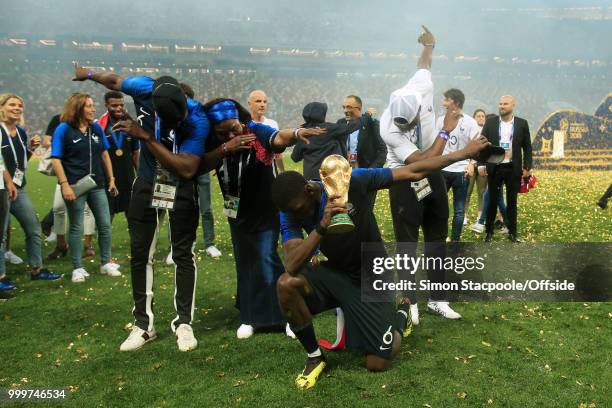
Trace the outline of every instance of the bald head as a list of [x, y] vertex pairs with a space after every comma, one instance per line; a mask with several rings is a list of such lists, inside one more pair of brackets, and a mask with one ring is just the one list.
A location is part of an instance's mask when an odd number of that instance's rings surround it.
[[249, 94], [248, 101], [248, 105], [251, 115], [255, 121], [260, 122], [267, 111], [268, 101], [267, 96], [265, 92], [261, 90], [254, 90]]
[[504, 119], [509, 119], [512, 115], [515, 108], [515, 100], [513, 96], [509, 95], [505, 95], [500, 98], [499, 103], [499, 112], [500, 116]]

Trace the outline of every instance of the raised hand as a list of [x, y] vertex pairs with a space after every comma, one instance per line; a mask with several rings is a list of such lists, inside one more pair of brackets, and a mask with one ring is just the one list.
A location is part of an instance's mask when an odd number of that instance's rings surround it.
[[435, 38], [433, 34], [423, 25], [422, 24], [423, 33], [419, 36], [417, 41], [424, 46], [435, 46]]

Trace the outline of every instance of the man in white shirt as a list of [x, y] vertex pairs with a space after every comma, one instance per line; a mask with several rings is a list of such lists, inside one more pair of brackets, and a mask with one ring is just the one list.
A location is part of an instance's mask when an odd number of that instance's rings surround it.
[[[393, 92], [390, 97], [389, 105], [383, 113], [380, 122], [380, 133], [388, 149], [387, 161], [390, 168], [398, 167], [442, 154], [449, 138], [460, 118], [460, 112], [452, 111], [447, 112], [441, 131], [436, 134], [433, 104], [433, 84], [430, 71], [435, 40], [434, 35], [423, 26], [424, 32], [417, 41], [424, 47], [417, 64], [417, 71], [405, 86]], [[412, 243], [418, 242], [419, 226], [423, 228], [425, 247], [425, 257], [445, 258], [445, 243], [448, 233], [448, 217], [449, 211], [445, 184], [440, 172], [437, 172], [418, 182], [398, 182], [389, 189], [391, 209], [396, 241]], [[427, 307], [431, 310], [447, 318], [458, 319], [462, 317], [448, 306], [444, 291], [432, 289]], [[436, 265], [427, 270], [429, 282], [444, 283], [444, 269]], [[416, 303], [410, 306], [413, 324], [419, 325], [418, 310]], [[413, 298], [413, 294], [407, 293], [409, 297]]]
[[[452, 164], [441, 171], [445, 181], [447, 192], [452, 188], [453, 196], [453, 216], [451, 238], [452, 242], [459, 242], [464, 221], [465, 207], [469, 182], [466, 176], [468, 160], [464, 160]], [[480, 128], [475, 120], [470, 115], [463, 115], [462, 111], [465, 100], [465, 96], [461, 90], [452, 88], [444, 92], [443, 105], [446, 110], [453, 110], [461, 112], [462, 116], [457, 126], [450, 134], [450, 138], [446, 145], [444, 152], [445, 155], [459, 150], [466, 146], [469, 142], [478, 136], [480, 132]], [[444, 116], [439, 118], [436, 123], [436, 129], [440, 130], [443, 126]]]
[[[254, 90], [249, 94], [248, 101], [248, 108], [254, 122], [261, 123], [276, 129], [279, 129], [279, 125], [275, 120], [265, 117], [268, 107], [268, 98], [265, 92], [261, 90]], [[284, 164], [281, 154], [275, 154], [275, 161], [278, 172], [284, 172]]]

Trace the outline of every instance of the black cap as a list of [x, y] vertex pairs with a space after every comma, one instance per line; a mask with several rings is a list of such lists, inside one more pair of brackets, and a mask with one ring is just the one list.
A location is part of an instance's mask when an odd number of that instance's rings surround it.
[[167, 124], [174, 125], [184, 120], [187, 112], [187, 104], [186, 97], [178, 82], [175, 78], [168, 76], [162, 76], [155, 81], [152, 93], [152, 101], [155, 111], [161, 120]]
[[497, 146], [489, 146], [482, 150], [476, 159], [479, 162], [484, 162], [492, 164], [497, 164], [501, 163], [504, 159], [505, 155], [505, 149], [501, 147]]

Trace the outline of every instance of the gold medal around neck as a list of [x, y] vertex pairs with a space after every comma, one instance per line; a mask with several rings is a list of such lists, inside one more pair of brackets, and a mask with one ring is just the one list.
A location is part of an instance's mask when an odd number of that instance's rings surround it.
[[115, 155], [119, 157], [123, 156], [123, 151], [122, 149], [118, 149], [115, 151]]

